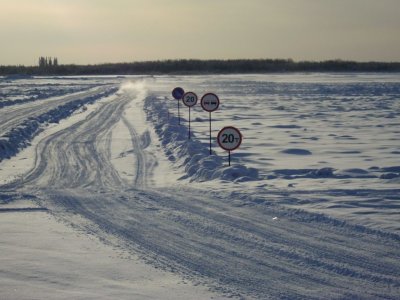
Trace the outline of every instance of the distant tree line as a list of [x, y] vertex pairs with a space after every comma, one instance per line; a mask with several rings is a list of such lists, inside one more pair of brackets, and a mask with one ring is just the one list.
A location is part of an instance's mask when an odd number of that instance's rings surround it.
[[193, 59], [171, 60], [150, 61], [126, 63], [113, 63], [93, 65], [60, 65], [57, 58], [50, 58], [40, 57], [38, 66], [0, 66], [0, 75], [9, 75], [13, 74], [30, 75], [107, 75], [150, 74], [154, 75], [161, 74], [223, 74], [246, 73], [267, 73], [290, 72], [400, 72], [400, 62], [359, 62], [339, 60], [315, 61], [302, 61], [296, 62], [290, 59], [246, 59], [224, 60], [201, 60]]
[[55, 67], [59, 66], [58, 65], [58, 58], [54, 57], [55, 58], [49, 57], [39, 57], [39, 59], [38, 63], [39, 69], [45, 69]]

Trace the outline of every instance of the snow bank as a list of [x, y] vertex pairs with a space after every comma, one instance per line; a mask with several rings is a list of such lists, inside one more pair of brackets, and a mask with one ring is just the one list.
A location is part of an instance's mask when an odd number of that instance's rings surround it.
[[209, 148], [202, 144], [192, 133], [192, 139], [188, 141], [188, 128], [183, 125], [177, 125], [178, 121], [176, 117], [169, 114], [165, 101], [155, 97], [147, 97], [144, 106], [148, 120], [154, 124], [155, 130], [161, 140], [161, 143], [169, 160], [178, 164], [178, 166], [184, 168], [186, 175], [180, 179], [189, 179], [192, 181], [206, 181], [218, 179], [222, 180], [238, 182], [255, 180], [259, 179], [258, 169], [250, 168], [240, 164], [229, 167], [225, 166], [226, 160], [215, 154], [209, 156]]
[[25, 74], [11, 74], [13, 75], [8, 75], [3, 78], [6, 80], [15, 80], [30, 79], [35, 78], [31, 75]]
[[36, 117], [27, 119], [4, 135], [0, 137], [0, 161], [6, 158], [9, 158], [17, 154], [20, 150], [25, 148], [30, 145], [30, 141], [38, 134], [42, 131], [42, 125], [49, 123], [57, 123], [61, 120], [70, 116], [77, 110], [85, 105], [90, 104], [97, 100], [108, 96], [114, 93], [119, 89], [115, 88], [112, 88], [104, 92], [72, 101], [66, 104], [60, 106]]
[[[82, 87], [72, 87], [63, 89], [61, 88], [52, 88], [48, 89], [42, 88], [43, 89], [34, 88], [30, 89], [18, 90], [19, 92], [15, 95], [10, 95], [9, 91], [4, 92], [0, 92], [0, 108], [30, 102], [46, 99], [53, 97], [61, 96], [78, 92], [88, 89], [88, 86]], [[6, 99], [10, 97], [12, 99]], [[94, 86], [89, 86], [90, 87]]]
[[392, 167], [386, 167], [382, 168], [376, 167], [372, 167], [367, 170], [356, 168], [346, 169], [342, 170], [338, 170], [334, 168], [328, 167], [317, 169], [281, 169], [273, 170], [268, 174], [267, 179], [274, 179], [278, 178], [290, 180], [292, 179], [309, 178], [323, 178], [346, 179], [370, 179], [374, 178], [387, 179], [393, 179], [400, 178], [400, 166], [394, 166]]

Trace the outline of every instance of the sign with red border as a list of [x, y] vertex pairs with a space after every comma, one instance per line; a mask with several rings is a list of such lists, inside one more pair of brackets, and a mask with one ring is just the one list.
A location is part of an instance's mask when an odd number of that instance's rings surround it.
[[218, 109], [220, 103], [219, 99], [217, 95], [213, 93], [206, 93], [201, 99], [201, 105], [204, 110], [210, 112], [212, 112]]
[[198, 100], [198, 99], [197, 95], [193, 92], [186, 92], [183, 96], [182, 100], [185, 106], [186, 105], [188, 107], [192, 107], [196, 105]]
[[240, 131], [236, 128], [231, 126], [227, 126], [220, 130], [217, 137], [217, 141], [220, 147], [225, 150], [228, 151], [232, 151], [236, 149], [241, 145], [242, 139], [242, 135]]

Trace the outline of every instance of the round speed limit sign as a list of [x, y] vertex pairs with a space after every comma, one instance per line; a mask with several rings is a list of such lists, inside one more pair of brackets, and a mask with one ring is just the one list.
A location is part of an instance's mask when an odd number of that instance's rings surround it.
[[242, 136], [240, 132], [237, 128], [230, 126], [222, 128], [218, 134], [217, 139], [218, 144], [221, 148], [227, 151], [232, 151], [238, 148], [240, 145], [242, 141]]
[[188, 107], [194, 107], [192, 106], [196, 105], [198, 98], [196, 94], [192, 92], [188, 92], [184, 94], [182, 100], [184, 104]]
[[202, 107], [205, 111], [212, 112], [218, 109], [220, 103], [219, 99], [217, 95], [213, 93], [206, 93], [201, 99], [201, 105]]

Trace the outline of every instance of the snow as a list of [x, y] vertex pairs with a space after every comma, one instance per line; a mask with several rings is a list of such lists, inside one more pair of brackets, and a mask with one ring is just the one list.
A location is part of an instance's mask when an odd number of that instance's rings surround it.
[[[391, 172], [399, 167], [398, 145], [400, 122], [400, 74], [359, 74], [292, 74], [203, 76], [163, 77], [152, 86], [156, 96], [162, 95], [172, 115], [177, 116], [176, 103], [169, 94], [172, 87], [177, 85], [197, 93], [199, 97], [208, 92], [214, 92], [219, 96], [221, 103], [220, 109], [213, 114], [213, 135], [226, 126], [234, 126], [240, 129], [244, 137], [241, 147], [232, 153], [233, 166], [240, 165], [258, 170], [258, 176], [267, 181], [248, 183], [243, 188], [262, 186], [255, 194], [268, 194], [269, 199], [277, 194], [276, 201], [280, 202], [288, 192], [296, 199], [289, 203], [285, 200], [285, 205], [342, 217], [366, 225], [373, 225], [382, 229], [398, 231], [400, 227], [397, 215], [399, 207], [397, 201], [399, 192], [400, 172]], [[208, 144], [208, 114], [196, 106], [192, 111], [192, 128], [197, 141], [204, 145]], [[214, 141], [213, 150], [226, 162], [226, 152], [219, 148]], [[187, 114], [184, 110], [181, 115], [186, 118]]]
[[[7, 212], [3, 207], [0, 211], [1, 218], [0, 247], [1, 256], [0, 261], [1, 286], [0, 297], [4, 299], [130, 299], [202, 299], [221, 298], [201, 287], [192, 285], [172, 273], [154, 269], [117, 245], [106, 245], [93, 236], [65, 225], [45, 211], [31, 211], [26, 207], [19, 209], [10, 207]], [[27, 203], [23, 203], [29, 207], [34, 205]]]
[[[1, 78], [0, 138], [3, 142], [0, 154], [0, 252], [0, 299], [51, 299], [205, 299], [218, 298], [269, 299], [373, 298], [394, 299], [400, 294], [399, 178], [398, 150], [400, 103], [400, 74], [276, 74], [270, 75], [144, 76], [114, 76]], [[208, 92], [215, 92], [221, 100], [220, 108], [212, 114], [212, 155], [209, 155], [208, 114], [198, 106], [192, 108], [192, 137], [188, 140], [187, 108], [181, 105], [180, 125], [171, 91], [176, 85], [195, 92], [200, 96]], [[240, 129], [244, 137], [241, 147], [232, 152], [232, 166], [228, 167], [227, 152], [219, 148], [215, 140], [218, 130], [226, 126], [234, 126]]]
[[197, 140], [195, 135], [188, 141], [188, 128], [179, 125], [179, 121], [177, 117], [169, 117], [168, 109], [165, 103], [165, 99], [155, 99], [154, 96], [146, 98], [145, 105], [145, 109], [149, 118], [154, 125], [156, 133], [160, 136], [162, 145], [166, 154], [169, 159], [185, 169], [186, 174], [183, 178], [190, 178], [191, 180], [202, 181], [213, 180], [217, 179], [235, 181], [246, 181], [258, 179], [258, 170], [254, 168], [248, 168], [243, 165], [239, 165], [227, 167], [222, 158], [216, 155], [210, 156], [208, 146], [203, 144]]
[[[159, 141], [152, 124], [147, 121], [144, 109], [145, 102], [143, 100], [147, 95], [146, 80], [140, 80], [134, 81], [128, 80], [121, 83], [120, 93], [126, 93], [132, 100], [125, 108], [123, 116], [113, 131], [112, 148], [111, 146], [113, 160], [112, 161], [113, 165], [120, 175], [133, 184], [137, 183], [136, 179], [138, 167], [140, 164], [140, 160], [147, 162], [146, 171], [148, 175], [149, 182], [145, 182], [142, 184], [161, 187], [173, 184], [183, 174], [178, 171], [174, 171], [174, 165], [166, 158], [159, 154], [163, 152], [162, 144]], [[164, 176], [167, 172], [169, 176]]]
[[[26, 111], [22, 116], [25, 118], [18, 124], [12, 124], [14, 127], [8, 128], [2, 124], [4, 128], [1, 128], [3, 134], [0, 140], [0, 150], [1, 148], [0, 160], [13, 156], [22, 149], [27, 147], [32, 139], [41, 131], [41, 125], [43, 124], [56, 123], [63, 119], [65, 119], [79, 109], [84, 108], [85, 104], [90, 104], [100, 98], [110, 95], [116, 91], [116, 87], [107, 91], [97, 90], [84, 95], [80, 94], [74, 96], [78, 96], [76, 100], [68, 99], [67, 103], [60, 105], [60, 99], [49, 99], [46, 104], [52, 100], [58, 104], [53, 110], [49, 104], [48, 109], [41, 113], [28, 106], [28, 107], [33, 114], [28, 119]], [[19, 110], [22, 107], [18, 106]]]

